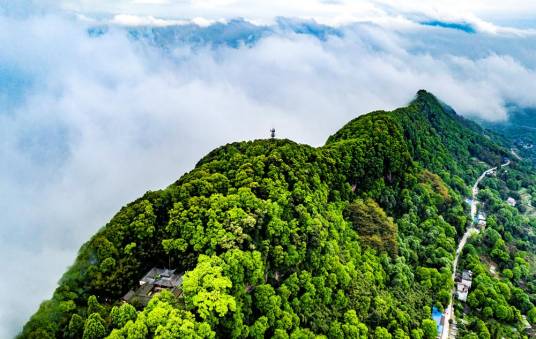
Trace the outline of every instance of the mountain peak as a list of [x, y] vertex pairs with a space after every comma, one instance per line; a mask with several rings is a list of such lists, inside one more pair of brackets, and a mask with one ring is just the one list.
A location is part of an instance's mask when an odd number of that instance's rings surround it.
[[425, 102], [431, 104], [439, 104], [441, 105], [440, 101], [437, 99], [435, 95], [423, 89], [419, 89], [421, 90], [418, 90], [415, 98], [412, 102], [413, 103], [423, 103]]
[[[422, 333], [424, 324], [435, 326], [425, 305], [448, 306], [451, 286], [442, 282], [450, 278], [457, 236], [465, 231], [466, 219], [463, 197], [480, 165], [474, 158], [494, 164], [500, 161], [502, 153], [499, 145], [470, 129], [431, 94], [421, 89], [410, 105], [391, 111], [376, 111], [353, 119], [333, 135], [324, 146], [316, 148], [286, 140], [261, 140], [235, 143], [220, 147], [203, 158], [194, 169], [163, 190], [149, 193], [126, 206], [81, 248], [78, 258], [65, 274], [52, 299], [44, 303], [25, 326], [19, 338], [68, 337], [127, 337], [135, 326], [143, 329], [142, 337], [158, 337], [157, 333], [175, 333], [177, 323], [187, 323], [193, 334], [179, 333], [177, 337], [200, 333], [212, 338], [281, 336], [311, 337], [315, 335], [343, 337], [365, 337], [371, 333]], [[140, 291], [139, 282], [151, 269], [170, 268], [183, 275], [182, 285], [154, 296], [162, 288], [146, 285]], [[380, 303], [363, 300], [360, 296], [371, 287]], [[400, 327], [397, 314], [406, 314], [416, 321]], [[424, 284], [416, 278], [422, 273], [427, 276], [443, 277], [433, 284], [428, 277]], [[385, 301], [393, 312], [382, 312]]]

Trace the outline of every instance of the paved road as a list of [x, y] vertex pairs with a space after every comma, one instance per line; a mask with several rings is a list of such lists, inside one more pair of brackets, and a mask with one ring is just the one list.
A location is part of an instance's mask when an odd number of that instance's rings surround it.
[[517, 154], [513, 148], [510, 149], [512, 150], [510, 150], [513, 155], [519, 160], [522, 160], [522, 158]]
[[[454, 280], [457, 269], [459, 257], [470, 235], [480, 232], [474, 226], [474, 221], [476, 216], [478, 203], [477, 198], [479, 190], [478, 187], [479, 183], [488, 175], [496, 171], [497, 167], [493, 167], [483, 172], [478, 178], [472, 188], [471, 215], [471, 224], [463, 235], [458, 244], [452, 270], [452, 279]], [[444, 327], [440, 337], [442, 339], [447, 339], [449, 336], [450, 319], [453, 318], [453, 302], [456, 296], [456, 288], [455, 285], [451, 293], [451, 301], [445, 311]], [[503, 167], [510, 165], [510, 159], [500, 166]]]

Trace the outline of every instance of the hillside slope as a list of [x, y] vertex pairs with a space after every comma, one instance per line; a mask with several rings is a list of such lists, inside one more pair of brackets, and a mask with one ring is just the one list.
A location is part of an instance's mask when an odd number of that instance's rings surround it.
[[[108, 335], [112, 338], [254, 337], [305, 338], [323, 335], [330, 337], [435, 338], [435, 323], [431, 318], [431, 307], [442, 309], [450, 302], [451, 268], [458, 238], [468, 225], [468, 211], [462, 200], [468, 193], [468, 186], [488, 164], [497, 165], [508, 152], [487, 137], [477, 125], [463, 119], [429, 93], [420, 90], [415, 99], [406, 107], [390, 112], [373, 112], [354, 119], [328, 139], [326, 146], [315, 148], [285, 140], [259, 140], [225, 145], [208, 154], [188, 173], [164, 190], [148, 193], [126, 206], [81, 248], [75, 263], [64, 275], [52, 299], [44, 302], [23, 329], [20, 338], [100, 338]], [[126, 304], [120, 307], [122, 297], [151, 267], [169, 267], [185, 273], [179, 298], [165, 292], [154, 298], [145, 308], [138, 305], [138, 312]]]

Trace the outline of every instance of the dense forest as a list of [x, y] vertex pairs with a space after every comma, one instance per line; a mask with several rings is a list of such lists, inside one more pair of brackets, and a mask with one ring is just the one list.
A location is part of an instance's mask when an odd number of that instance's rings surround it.
[[[493, 176], [486, 178], [479, 193], [479, 199], [482, 203], [481, 210], [488, 215], [486, 229], [477, 236], [472, 238], [469, 245], [465, 246], [462, 265], [475, 273], [474, 284], [467, 301], [464, 312], [463, 304], [458, 306], [458, 316], [464, 319], [462, 334], [469, 338], [488, 338], [517, 337], [536, 322], [536, 279], [536, 235], [534, 231], [536, 220], [532, 202], [536, 195], [536, 181], [534, 175], [530, 175], [532, 166], [528, 163], [517, 163], [507, 168], [503, 168]], [[506, 202], [509, 197], [517, 202], [514, 207]], [[530, 331], [532, 338], [535, 332]]]
[[[472, 221], [465, 200], [475, 179], [488, 167], [497, 165], [510, 154], [504, 143], [475, 124], [461, 117], [431, 94], [421, 90], [408, 106], [390, 112], [378, 111], [357, 117], [329, 138], [324, 146], [316, 148], [286, 140], [272, 139], [228, 144], [209, 153], [189, 172], [164, 190], [149, 193], [122, 208], [112, 220], [83, 245], [75, 262], [63, 276], [52, 298], [44, 302], [24, 327], [19, 338], [318, 338], [436, 338], [437, 331], [431, 308], [443, 311], [451, 300], [453, 261], [458, 240]], [[475, 286], [466, 305], [456, 305], [461, 335], [470, 338], [511, 337], [526, 337], [524, 321], [536, 322], [536, 286], [531, 279], [536, 271], [534, 228], [536, 223], [524, 208], [504, 206], [505, 195], [522, 194], [536, 196], [536, 183], [530, 165], [518, 162], [509, 171], [483, 181], [480, 196], [490, 216], [489, 228], [472, 239], [464, 252], [462, 265], [475, 271]], [[168, 267], [185, 273], [178, 296], [166, 290], [155, 295], [146, 306], [120, 300], [151, 267]], [[496, 262], [498, 274], [491, 274], [486, 264]]]

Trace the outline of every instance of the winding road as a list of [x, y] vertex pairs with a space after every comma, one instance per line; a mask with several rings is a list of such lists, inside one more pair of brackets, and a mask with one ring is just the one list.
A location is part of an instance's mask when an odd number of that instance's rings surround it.
[[517, 154], [513, 148], [510, 149], [512, 150], [510, 150], [513, 155], [519, 160], [522, 160], [522, 158]]
[[[488, 175], [497, 170], [497, 167], [493, 167], [483, 172], [478, 178], [472, 188], [471, 213], [471, 224], [463, 235], [458, 244], [455, 258], [453, 262], [452, 272], [452, 280], [454, 281], [457, 269], [459, 257], [469, 237], [473, 234], [480, 231], [475, 227], [475, 219], [477, 211], [477, 203], [478, 205], [477, 196], [479, 191], [478, 186], [481, 181]], [[456, 286], [454, 286], [451, 293], [451, 301], [445, 311], [443, 326], [443, 330], [440, 336], [441, 339], [447, 339], [449, 336], [450, 321], [453, 316], [453, 303], [456, 296]], [[510, 159], [500, 166], [503, 167], [510, 165]]]

